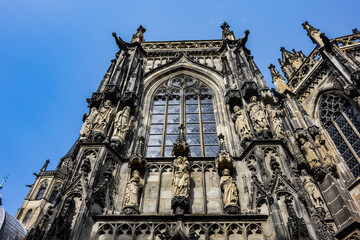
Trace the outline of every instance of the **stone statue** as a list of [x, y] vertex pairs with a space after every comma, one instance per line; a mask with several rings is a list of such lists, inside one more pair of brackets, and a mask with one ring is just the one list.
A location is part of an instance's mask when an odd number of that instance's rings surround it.
[[135, 170], [132, 172], [132, 176], [131, 179], [127, 182], [125, 194], [125, 206], [128, 207], [132, 207], [136, 208], [136, 211], [138, 208], [139, 194], [144, 185], [144, 182], [140, 175], [139, 171]]
[[86, 113], [84, 114], [83, 121], [84, 122], [80, 131], [80, 139], [86, 139], [90, 135], [90, 131], [91, 131], [93, 126], [93, 122], [95, 118], [95, 117], [98, 113], [96, 107], [92, 107], [90, 111], [90, 115], [89, 115]]
[[334, 158], [328, 153], [334, 153], [328, 149], [325, 144], [325, 141], [321, 135], [320, 134], [315, 136], [315, 145], [319, 151], [322, 157], [326, 167], [327, 167], [330, 172], [335, 173], [337, 172], [337, 169]]
[[304, 138], [300, 138], [299, 143], [300, 141], [301, 146], [302, 147], [300, 147], [304, 154], [308, 164], [311, 170], [312, 170], [318, 167], [321, 167], [321, 163], [320, 163], [318, 158], [314, 150], [315, 148], [311, 143]]
[[112, 144], [119, 146], [123, 145], [127, 134], [130, 129], [131, 125], [134, 120], [134, 116], [130, 117], [130, 113], [131, 109], [129, 106], [125, 106], [123, 110], [118, 112], [115, 117], [114, 124], [114, 131], [112, 136], [111, 139]]
[[186, 157], [180, 156], [175, 159], [174, 164], [172, 178], [173, 191], [173, 195], [174, 197], [178, 196], [182, 196], [189, 199], [190, 185], [190, 184], [189, 163]]
[[252, 121], [253, 126], [256, 133], [260, 133], [262, 131], [269, 131], [269, 124], [267, 119], [266, 114], [261, 105], [257, 100], [257, 98], [256, 96], [252, 96], [250, 100], [252, 102], [248, 105], [248, 109], [250, 117]]
[[267, 106], [267, 110], [270, 117], [271, 121], [273, 125], [274, 135], [278, 137], [283, 137], [284, 135], [284, 131], [283, 124], [281, 119], [283, 118], [283, 111], [279, 109], [272, 107], [269, 103]]
[[309, 197], [315, 208], [324, 207], [324, 202], [321, 194], [320, 191], [313, 181], [311, 177], [308, 175], [307, 171], [303, 169], [301, 172], [302, 173], [303, 183], [304, 188], [309, 196]]
[[233, 179], [230, 175], [230, 171], [228, 169], [224, 169], [222, 173], [222, 176], [220, 180], [220, 186], [223, 192], [223, 201], [224, 207], [226, 207], [230, 205], [238, 205], [238, 192], [235, 181]]
[[234, 106], [234, 113], [232, 114], [232, 118], [235, 123], [235, 128], [238, 134], [239, 134], [241, 138], [251, 138], [251, 129], [249, 124], [248, 119], [244, 111], [241, 110], [239, 106]]
[[103, 135], [104, 138], [105, 136], [105, 132], [108, 125], [111, 119], [112, 113], [112, 107], [111, 109], [112, 104], [110, 100], [106, 100], [103, 107], [100, 109], [94, 119], [93, 124], [93, 132], [97, 132]]

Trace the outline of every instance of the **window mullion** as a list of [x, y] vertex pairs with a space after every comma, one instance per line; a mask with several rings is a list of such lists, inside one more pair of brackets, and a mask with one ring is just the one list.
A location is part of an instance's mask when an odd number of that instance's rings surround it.
[[347, 115], [348, 114], [345, 114], [342, 110], [341, 112], [344, 117], [355, 133], [360, 139], [360, 134], [356, 128], [353, 124], [352, 122]]
[[199, 94], [198, 98], [199, 120], [200, 136], [201, 148], [201, 152], [203, 158], [205, 155], [204, 143], [203, 134], [202, 119], [201, 102], [201, 97]]
[[[353, 148], [352, 147], [350, 143], [348, 141], [346, 137], [343, 133], [340, 128], [335, 121], [332, 121], [332, 122], [339, 133], [343, 139], [343, 140], [347, 146], [359, 163], [360, 163], [360, 159]], [[345, 161], [347, 160], [345, 159], [344, 159]]]
[[167, 124], [168, 108], [168, 102], [169, 96], [168, 98], [167, 96], [165, 105], [164, 122], [163, 133], [162, 140], [161, 157], [164, 157], [165, 151], [165, 146], [166, 134]]

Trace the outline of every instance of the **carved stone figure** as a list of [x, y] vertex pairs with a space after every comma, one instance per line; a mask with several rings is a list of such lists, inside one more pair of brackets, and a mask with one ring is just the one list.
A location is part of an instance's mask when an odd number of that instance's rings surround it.
[[304, 138], [300, 138], [299, 143], [300, 141], [301, 146], [302, 147], [300, 147], [304, 154], [308, 164], [311, 170], [315, 169], [317, 167], [321, 167], [321, 165], [317, 156], [314, 150], [315, 148], [311, 143]]
[[267, 106], [267, 110], [271, 120], [273, 126], [274, 134], [275, 136], [279, 137], [283, 137], [284, 135], [284, 129], [283, 124], [281, 119], [283, 118], [283, 111], [279, 109], [272, 107], [269, 103]]
[[111, 138], [111, 145], [119, 146], [123, 145], [127, 134], [134, 120], [134, 116], [130, 117], [130, 113], [131, 109], [129, 106], [125, 106], [123, 110], [118, 112], [115, 117], [114, 124], [114, 130], [113, 134]]
[[235, 123], [235, 128], [238, 134], [239, 134], [241, 138], [251, 138], [251, 129], [249, 124], [248, 119], [244, 111], [241, 110], [239, 106], [234, 106], [234, 113], [232, 114], [232, 118]]
[[93, 133], [95, 133], [95, 135], [101, 135], [103, 139], [104, 138], [106, 129], [111, 119], [112, 115], [112, 111], [111, 106], [112, 104], [110, 100], [106, 100], [103, 107], [100, 109], [94, 119], [93, 124]]
[[222, 173], [222, 176], [220, 180], [220, 186], [223, 192], [223, 201], [224, 207], [226, 207], [230, 205], [238, 205], [238, 192], [235, 181], [233, 179], [230, 175], [230, 171], [228, 169], [224, 169]]
[[315, 138], [315, 145], [318, 149], [322, 157], [326, 167], [328, 168], [330, 172], [335, 173], [337, 172], [337, 169], [334, 158], [331, 156], [329, 152], [330, 150], [326, 147], [325, 142], [321, 135], [316, 135]]
[[94, 119], [98, 112], [96, 108], [97, 107], [92, 107], [90, 111], [90, 115], [89, 115], [86, 113], [84, 114], [83, 121], [84, 122], [80, 131], [80, 139], [87, 139], [90, 134], [91, 129], [92, 131], [93, 123]]
[[144, 182], [140, 175], [139, 171], [135, 170], [132, 172], [132, 176], [131, 179], [127, 182], [125, 194], [125, 207], [133, 207], [137, 210], [138, 210], [138, 206], [139, 196], [140, 191], [144, 185]]
[[173, 191], [173, 196], [182, 196], [188, 198], [189, 198], [190, 186], [190, 185], [189, 163], [186, 157], [180, 156], [175, 159], [174, 163], [172, 179]]
[[313, 181], [311, 177], [308, 175], [307, 171], [303, 169], [301, 172], [302, 174], [303, 181], [303, 185], [305, 189], [309, 196], [309, 197], [315, 208], [324, 207], [324, 202], [322, 197], [320, 191]]
[[266, 114], [263, 108], [259, 102], [258, 103], [257, 98], [256, 96], [252, 96], [250, 100], [252, 102], [248, 105], [248, 109], [250, 117], [251, 118], [254, 129], [255, 130], [257, 134], [265, 131], [265, 132], [269, 131], [269, 124], [267, 119]]

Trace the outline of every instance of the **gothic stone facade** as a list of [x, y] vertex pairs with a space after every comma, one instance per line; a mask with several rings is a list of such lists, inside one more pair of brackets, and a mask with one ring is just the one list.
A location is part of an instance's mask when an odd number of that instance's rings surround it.
[[44, 165], [16, 217], [24, 223], [29, 232], [25, 239], [205, 239], [360, 239], [359, 223], [360, 219], [359, 211], [360, 191], [357, 179], [360, 174], [359, 57], [360, 33], [355, 29], [352, 35], [330, 39], [306, 22], [303, 26], [317, 47], [307, 58], [302, 52], [290, 52], [281, 47], [282, 57], [279, 61], [287, 81], [280, 74], [272, 64], [269, 68], [278, 91], [269, 89], [246, 46], [249, 30], [238, 40], [225, 22], [222, 26], [222, 40], [151, 42], [144, 41], [144, 28], [140, 26], [129, 44], [112, 33], [119, 48], [97, 91], [88, 99], [89, 113], [85, 113], [79, 138], [54, 171], [48, 171]]

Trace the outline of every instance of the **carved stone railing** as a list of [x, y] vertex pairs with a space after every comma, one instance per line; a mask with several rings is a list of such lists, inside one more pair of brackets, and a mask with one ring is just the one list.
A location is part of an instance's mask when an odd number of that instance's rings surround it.
[[360, 33], [356, 33], [356, 34], [349, 35], [341, 37], [335, 39], [337, 44], [340, 48], [345, 47], [356, 44], [360, 44]]
[[303, 81], [305, 77], [311, 70], [315, 65], [321, 58], [318, 48], [315, 48], [305, 61], [303, 63], [300, 67], [290, 78], [288, 82], [288, 86], [293, 90], [299, 85], [301, 81]]
[[[293, 73], [288, 82], [288, 85], [292, 91], [293, 90], [304, 80], [307, 75], [313, 68], [322, 58], [319, 52], [317, 46], [310, 54], [297, 71]], [[360, 47], [360, 32], [357, 32], [357, 33], [333, 39], [330, 41], [335, 41], [340, 48], [340, 49], [344, 49], [350, 47], [350, 46], [359, 45]]]
[[164, 50], [185, 49], [185, 50], [190, 49], [204, 49], [219, 48], [222, 46], [223, 42], [222, 40], [207, 40], [203, 41], [180, 41], [160, 42], [145, 42], [141, 44], [144, 50], [151, 51]]

